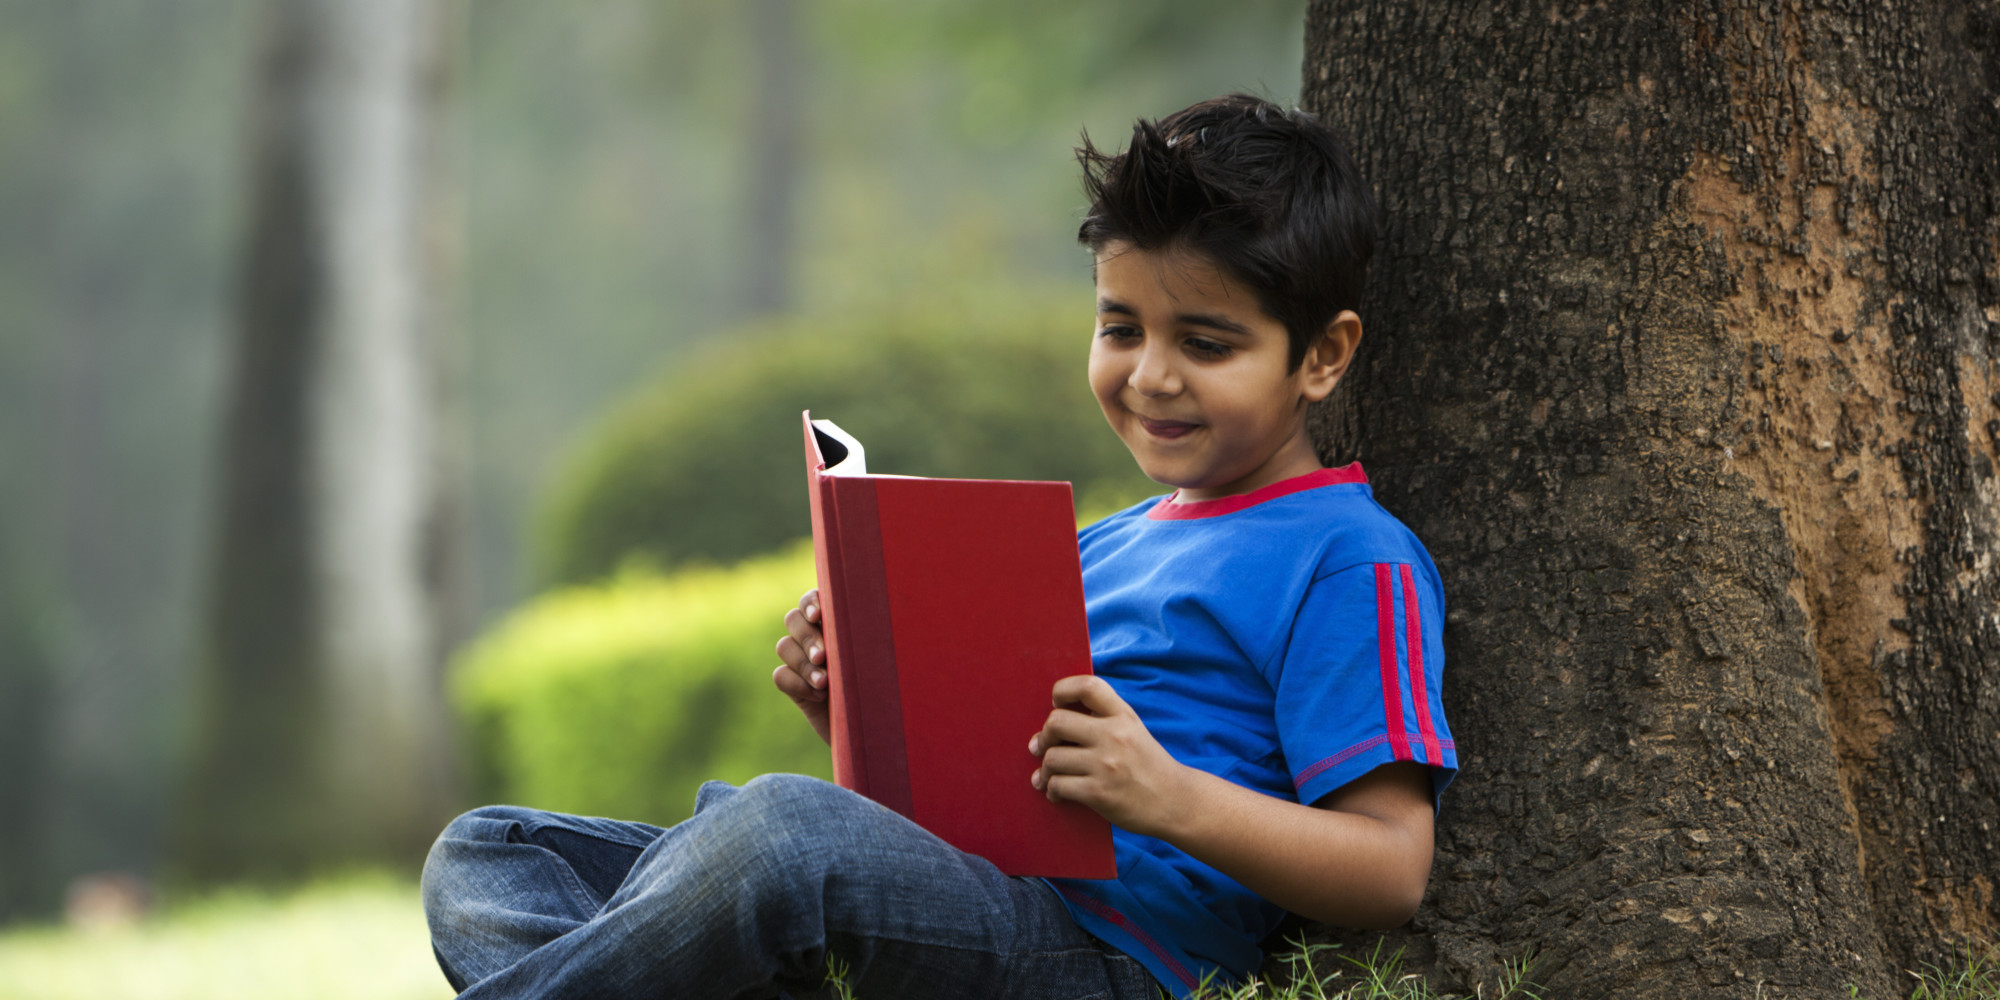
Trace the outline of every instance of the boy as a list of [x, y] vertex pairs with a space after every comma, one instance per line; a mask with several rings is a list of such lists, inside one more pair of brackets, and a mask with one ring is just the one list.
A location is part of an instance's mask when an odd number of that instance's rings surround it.
[[[694, 817], [671, 830], [505, 808], [478, 810], [453, 822], [434, 849], [423, 883], [436, 951], [450, 981], [473, 996], [820, 996], [832, 968], [862, 997], [1144, 997], [1250, 974], [1283, 909], [1342, 926], [1394, 927], [1415, 911], [1429, 875], [1435, 801], [1456, 767], [1439, 695], [1443, 597], [1420, 543], [1372, 501], [1359, 465], [1322, 469], [1304, 429], [1307, 404], [1325, 398], [1346, 369], [1362, 334], [1355, 306], [1373, 237], [1373, 203], [1338, 141], [1308, 116], [1236, 95], [1138, 125], [1124, 154], [1080, 150], [1092, 206], [1078, 236], [1095, 256], [1099, 315], [1087, 374], [1108, 421], [1149, 477], [1177, 489], [1088, 527], [1079, 535], [1095, 674], [1058, 681], [1047, 723], [1024, 739], [1023, 777], [1054, 800], [1081, 801], [1113, 822], [1119, 878], [1105, 881], [1012, 879], [859, 796], [812, 779], [768, 775], [741, 788], [705, 785]], [[788, 614], [774, 681], [827, 737], [824, 658], [815, 591]], [[968, 609], [967, 668], [978, 664], [976, 609]]]

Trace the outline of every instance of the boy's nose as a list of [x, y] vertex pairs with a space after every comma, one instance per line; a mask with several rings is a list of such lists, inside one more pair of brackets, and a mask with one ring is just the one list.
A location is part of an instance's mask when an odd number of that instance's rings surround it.
[[1165, 351], [1149, 346], [1141, 351], [1128, 381], [1133, 389], [1148, 397], [1177, 394], [1180, 390], [1180, 381]]

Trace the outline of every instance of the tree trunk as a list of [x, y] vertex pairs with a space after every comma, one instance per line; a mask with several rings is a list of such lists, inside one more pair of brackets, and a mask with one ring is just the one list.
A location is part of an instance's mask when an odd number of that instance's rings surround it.
[[16, 549], [0, 537], [0, 610], [0, 815], [10, 819], [0, 823], [0, 924], [47, 910], [57, 887], [49, 883], [47, 858], [49, 768], [46, 762], [50, 711], [53, 701], [49, 650], [41, 613], [43, 602], [17, 579], [19, 560]]
[[1349, 135], [1388, 217], [1364, 317], [1368, 338], [1350, 390], [1315, 417], [1332, 459], [1359, 449], [1382, 500], [1429, 544], [1447, 583], [1447, 700], [1465, 769], [1442, 812], [1430, 898], [1410, 927], [1389, 937], [1441, 985], [1491, 981], [1497, 960], [1535, 950], [1549, 996], [1577, 997], [1793, 996], [1904, 995], [1907, 969], [1947, 960], [1957, 940], [1995, 941], [2000, 852], [2000, 484], [1993, 475], [2000, 416], [2000, 11], [1991, 4], [1709, 0], [1549, 5], [1463, 0], [1316, 1], [1309, 12], [1304, 100]]
[[270, 6], [251, 166], [253, 200], [240, 309], [233, 404], [225, 438], [223, 498], [193, 767], [177, 837], [177, 857], [200, 876], [287, 873], [353, 858], [417, 858], [450, 809], [438, 671], [444, 532], [438, 422], [431, 175], [443, 74], [444, 10], [436, 0], [279, 0]]
[[752, 111], [746, 124], [748, 165], [744, 172], [747, 221], [744, 234], [746, 255], [739, 273], [743, 309], [752, 317], [789, 310], [795, 294], [796, 201], [800, 180], [802, 73], [803, 52], [799, 43], [800, 11], [798, 0], [752, 0], [742, 8], [749, 21], [754, 79], [751, 85]]

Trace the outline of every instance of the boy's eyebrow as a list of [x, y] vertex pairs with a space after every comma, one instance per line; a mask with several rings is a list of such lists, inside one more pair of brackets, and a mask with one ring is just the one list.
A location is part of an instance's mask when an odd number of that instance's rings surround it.
[[[1247, 327], [1235, 321], [1219, 315], [1196, 313], [1183, 313], [1176, 316], [1176, 321], [1182, 325], [1207, 327], [1250, 337], [1251, 332]], [[1108, 298], [1099, 298], [1097, 307], [1099, 313], [1114, 313], [1133, 316], [1138, 316], [1137, 310], [1124, 304]]]
[[1177, 320], [1184, 325], [1203, 326], [1247, 336], [1251, 335], [1249, 328], [1225, 317], [1208, 314], [1184, 314], [1177, 315]]

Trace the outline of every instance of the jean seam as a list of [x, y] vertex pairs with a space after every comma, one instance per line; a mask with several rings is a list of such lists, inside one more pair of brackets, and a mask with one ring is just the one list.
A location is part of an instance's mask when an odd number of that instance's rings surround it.
[[531, 823], [519, 820], [513, 821], [525, 831], [533, 832], [545, 829], [556, 829], [576, 836], [588, 838], [603, 843], [644, 849], [659, 839], [637, 842], [605, 836], [594, 830], [577, 829], [558, 823]]
[[555, 855], [559, 862], [559, 870], [564, 878], [590, 905], [586, 908], [594, 915], [602, 912], [608, 900], [599, 900], [594, 892], [587, 885], [583, 883], [570, 864], [559, 855]]
[[[558, 851], [529, 841], [528, 846], [532, 846], [555, 859], [557, 872], [573, 891], [590, 905], [583, 908], [594, 914], [601, 913], [609, 900], [602, 899], [581, 880], [570, 863]], [[630, 844], [621, 840], [600, 836], [593, 832], [578, 831], [558, 824], [538, 824], [532, 827], [528, 824], [516, 821], [526, 832], [549, 827], [555, 828], [600, 842], [627, 847], [639, 847], [643, 850], [644, 845]]]

